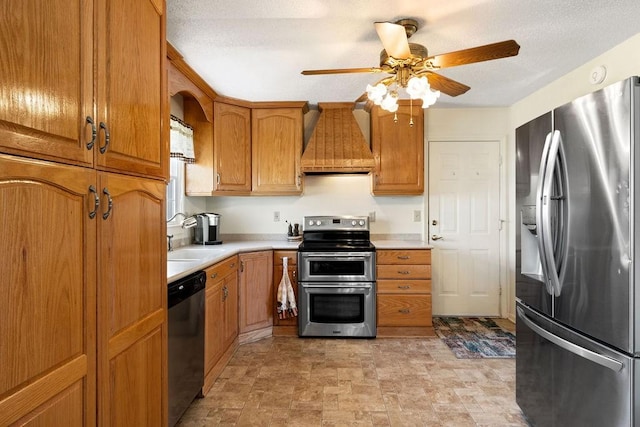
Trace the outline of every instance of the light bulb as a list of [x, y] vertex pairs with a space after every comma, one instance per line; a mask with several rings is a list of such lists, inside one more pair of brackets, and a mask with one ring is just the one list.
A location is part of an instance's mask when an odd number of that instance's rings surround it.
[[430, 86], [427, 78], [423, 76], [424, 77], [420, 77], [412, 76], [407, 83], [406, 91], [412, 99], [416, 99], [423, 98], [428, 91], [430, 90]]
[[394, 112], [398, 110], [398, 105], [397, 103], [398, 97], [397, 93], [393, 92], [390, 92], [385, 96], [380, 105], [383, 109], [390, 112]]
[[377, 105], [380, 105], [383, 99], [387, 93], [387, 88], [384, 84], [380, 83], [375, 86], [367, 85], [366, 92], [369, 99]]

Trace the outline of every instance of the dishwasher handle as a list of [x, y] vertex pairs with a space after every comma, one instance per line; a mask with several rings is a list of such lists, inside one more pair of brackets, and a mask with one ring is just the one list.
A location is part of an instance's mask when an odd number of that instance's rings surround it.
[[171, 308], [195, 294], [205, 289], [206, 285], [206, 275], [204, 271], [199, 271], [173, 282], [168, 285], [168, 308]]

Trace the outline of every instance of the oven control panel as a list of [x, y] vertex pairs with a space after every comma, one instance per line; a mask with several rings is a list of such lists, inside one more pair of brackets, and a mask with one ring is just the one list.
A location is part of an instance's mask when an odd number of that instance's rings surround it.
[[368, 216], [304, 216], [304, 225], [303, 230], [307, 231], [322, 230], [362, 230], [369, 231], [369, 220]]

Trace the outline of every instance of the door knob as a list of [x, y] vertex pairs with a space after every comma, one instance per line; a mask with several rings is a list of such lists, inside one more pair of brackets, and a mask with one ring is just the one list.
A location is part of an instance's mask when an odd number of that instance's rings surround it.
[[442, 236], [432, 235], [431, 238], [431, 240], [435, 241], [443, 239], [443, 237]]

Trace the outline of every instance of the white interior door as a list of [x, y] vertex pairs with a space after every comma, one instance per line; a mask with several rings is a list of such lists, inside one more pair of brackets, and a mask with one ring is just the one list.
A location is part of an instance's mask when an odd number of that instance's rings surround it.
[[429, 142], [429, 214], [428, 225], [430, 242], [434, 246], [432, 264], [433, 314], [438, 315], [500, 316], [500, 185], [500, 141], [457, 142], [453, 141], [439, 142]]

